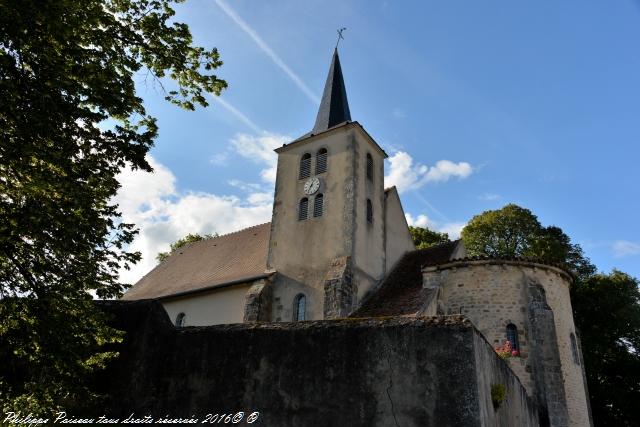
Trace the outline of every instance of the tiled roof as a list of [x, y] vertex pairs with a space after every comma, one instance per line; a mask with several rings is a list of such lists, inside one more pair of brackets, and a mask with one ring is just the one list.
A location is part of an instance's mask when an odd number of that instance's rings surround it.
[[267, 276], [266, 265], [270, 228], [270, 223], [265, 223], [222, 236], [193, 243], [181, 248], [147, 274], [128, 291], [121, 299], [132, 300], [167, 297], [186, 294], [251, 279]]
[[373, 317], [407, 315], [414, 315], [433, 297], [431, 289], [423, 289], [422, 266], [426, 264], [433, 265], [447, 262], [452, 258], [459, 241], [454, 241], [419, 250], [408, 252], [401, 258], [375, 293], [368, 298], [359, 309], [349, 317]]

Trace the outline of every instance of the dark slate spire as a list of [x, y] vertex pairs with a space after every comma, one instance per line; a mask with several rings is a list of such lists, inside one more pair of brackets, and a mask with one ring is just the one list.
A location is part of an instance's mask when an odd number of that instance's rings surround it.
[[337, 49], [335, 48], [330, 68], [316, 120], [312, 133], [316, 134], [343, 122], [347, 121], [351, 121], [351, 119], [344, 82]]

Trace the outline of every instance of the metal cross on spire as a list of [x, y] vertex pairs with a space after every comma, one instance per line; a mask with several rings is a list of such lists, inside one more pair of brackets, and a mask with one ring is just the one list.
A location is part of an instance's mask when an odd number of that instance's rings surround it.
[[336, 48], [337, 50], [340, 41], [341, 39], [345, 39], [344, 38], [342, 34], [347, 28], [343, 28], [345, 27], [342, 28], [337, 30], [338, 36], [338, 37], [335, 49]]

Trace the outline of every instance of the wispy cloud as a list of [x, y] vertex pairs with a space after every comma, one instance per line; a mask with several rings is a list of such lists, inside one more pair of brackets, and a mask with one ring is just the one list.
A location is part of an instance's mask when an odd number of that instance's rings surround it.
[[302, 80], [272, 49], [257, 33], [254, 29], [249, 26], [237, 13], [237, 12], [222, 0], [215, 0], [216, 4], [246, 33], [247, 33], [258, 46], [277, 66], [283, 70], [286, 74], [310, 100], [316, 104], [320, 104], [320, 98], [314, 93], [310, 89]]
[[292, 140], [288, 136], [264, 132], [257, 136], [240, 133], [235, 135], [231, 140], [231, 144], [237, 154], [254, 162], [266, 166], [266, 168], [261, 170], [260, 174], [263, 181], [271, 184], [275, 183], [277, 162], [277, 155], [273, 150], [283, 145], [286, 142]]
[[618, 240], [613, 243], [612, 247], [614, 254], [616, 258], [628, 256], [640, 255], [640, 243], [638, 243], [622, 240]]
[[485, 201], [493, 201], [498, 200], [502, 198], [500, 195], [492, 193], [484, 193], [478, 196], [479, 201], [480, 200]]
[[255, 132], [259, 133], [263, 132], [258, 125], [257, 125], [244, 114], [232, 105], [229, 102], [218, 96], [210, 95], [212, 99], [232, 114]]

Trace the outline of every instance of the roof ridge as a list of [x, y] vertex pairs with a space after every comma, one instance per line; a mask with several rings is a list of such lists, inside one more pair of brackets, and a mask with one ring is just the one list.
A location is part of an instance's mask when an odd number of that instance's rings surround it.
[[221, 238], [225, 238], [242, 232], [245, 232], [253, 228], [264, 226], [268, 224], [270, 224], [270, 222], [264, 222], [266, 223], [262, 223], [251, 226], [224, 234], [220, 234], [207, 239], [205, 239], [198, 241], [194, 242], [190, 242], [187, 246], [198, 243], [216, 240]]

